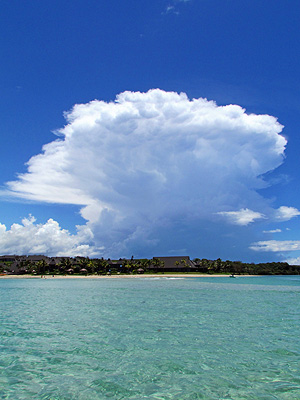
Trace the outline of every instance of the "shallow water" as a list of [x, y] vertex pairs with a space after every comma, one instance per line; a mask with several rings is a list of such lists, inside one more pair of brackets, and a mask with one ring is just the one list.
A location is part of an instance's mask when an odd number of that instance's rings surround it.
[[75, 400], [122, 399], [239, 399], [300, 399], [300, 320], [299, 315], [300, 277], [291, 276], [277, 277], [239, 277], [235, 279], [224, 277], [173, 279], [164, 278], [112, 279], [0, 279], [0, 399]]

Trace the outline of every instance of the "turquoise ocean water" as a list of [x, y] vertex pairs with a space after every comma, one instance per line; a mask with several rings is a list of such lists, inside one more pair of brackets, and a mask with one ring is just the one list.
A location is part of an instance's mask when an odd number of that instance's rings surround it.
[[0, 279], [0, 399], [30, 400], [165, 399], [266, 399], [300, 399], [300, 277], [290, 276], [274, 277], [239, 277], [235, 279], [214, 277], [175, 279], [159, 278], [97, 279]]

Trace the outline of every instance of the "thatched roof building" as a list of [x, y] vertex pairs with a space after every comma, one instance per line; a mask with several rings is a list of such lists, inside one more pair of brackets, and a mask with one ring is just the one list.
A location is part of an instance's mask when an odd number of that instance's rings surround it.
[[153, 257], [151, 268], [155, 271], [160, 272], [191, 272], [196, 271], [196, 268], [193, 262], [194, 261], [191, 261], [189, 256], [172, 256], [168, 257]]

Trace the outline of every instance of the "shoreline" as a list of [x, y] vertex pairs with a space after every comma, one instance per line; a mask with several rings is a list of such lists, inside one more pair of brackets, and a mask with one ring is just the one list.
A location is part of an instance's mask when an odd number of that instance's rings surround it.
[[[53, 275], [31, 275], [27, 274], [21, 275], [0, 275], [0, 279], [115, 279], [119, 278], [120, 279], [128, 279], [132, 278], [136, 279], [145, 278], [191, 278], [202, 277], [200, 278], [207, 277], [230, 277], [231, 274], [183, 274], [169, 274], [150, 274], [128, 275]], [[262, 275], [235, 275], [235, 277], [253, 277], [260, 276]]]

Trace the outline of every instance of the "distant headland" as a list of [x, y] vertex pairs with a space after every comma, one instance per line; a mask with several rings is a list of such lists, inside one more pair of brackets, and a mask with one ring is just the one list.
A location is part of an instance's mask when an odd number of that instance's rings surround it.
[[191, 260], [189, 256], [157, 257], [150, 259], [135, 259], [133, 256], [129, 259], [122, 258], [118, 259], [91, 258], [78, 256], [76, 257], [50, 257], [42, 255], [2, 255], [0, 258], [0, 275], [23, 275], [27, 274], [36, 275], [115, 275], [150, 274], [179, 273], [208, 274], [206, 275], [219, 274], [250, 275], [300, 275], [300, 265], [290, 265], [286, 262], [252, 263], [244, 263], [240, 261], [224, 261], [219, 258], [215, 260], [202, 259], [198, 258]]

